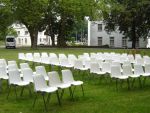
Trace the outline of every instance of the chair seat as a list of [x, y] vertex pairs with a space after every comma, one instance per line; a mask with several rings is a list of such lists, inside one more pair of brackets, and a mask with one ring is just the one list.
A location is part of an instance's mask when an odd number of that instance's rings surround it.
[[75, 85], [82, 85], [83, 83], [83, 81], [75, 81], [70, 84], [77, 86]]
[[99, 75], [103, 74], [106, 74], [106, 72], [98, 71], [100, 72], [94, 72], [97, 74], [101, 74]]
[[128, 76], [119, 76], [116, 78], [123, 79], [128, 79]]
[[82, 71], [87, 70], [88, 70], [88, 68], [80, 68], [80, 70], [84, 70]]
[[15, 85], [24, 86], [28, 85], [30, 83], [28, 82], [23, 81], [21, 82], [15, 83]]
[[4, 79], [6, 80], [10, 77], [6, 76], [1, 76], [0, 79]]
[[62, 88], [60, 89], [68, 88], [72, 85], [68, 84], [62, 84], [64, 83], [60, 84], [56, 87]]
[[150, 76], [150, 73], [145, 73], [143, 74], [141, 75], [143, 76]]
[[40, 91], [49, 93], [57, 91], [58, 88], [56, 87], [48, 87], [46, 88], [40, 89]]
[[140, 75], [130, 75], [130, 77], [135, 78], [140, 77]]

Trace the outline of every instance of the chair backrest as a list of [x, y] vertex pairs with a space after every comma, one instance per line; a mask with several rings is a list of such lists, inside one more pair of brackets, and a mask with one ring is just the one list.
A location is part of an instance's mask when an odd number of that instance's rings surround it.
[[33, 80], [34, 86], [35, 91], [40, 91], [42, 89], [47, 87], [46, 80], [45, 82], [44, 76], [40, 75], [35, 75], [37, 76], [33, 76]]
[[63, 66], [69, 65], [69, 63], [68, 59], [64, 58], [65, 59], [60, 59], [60, 65]]
[[23, 80], [29, 82], [33, 82], [33, 73], [32, 69], [28, 68], [24, 68], [23, 70], [22, 68]]
[[17, 65], [16, 61], [8, 61], [8, 65], [14, 65], [12, 64]]
[[62, 70], [62, 81], [65, 83], [70, 83], [74, 81], [74, 79], [71, 71], [69, 70]]
[[6, 77], [7, 76], [7, 72], [5, 67], [4, 66], [0, 66], [0, 78]]
[[49, 53], [49, 57], [57, 57], [58, 58], [56, 54], [54, 53]]
[[111, 69], [110, 63], [108, 62], [103, 62], [102, 65], [102, 71], [110, 73]]
[[56, 57], [50, 57], [50, 63], [54, 65], [58, 65], [59, 63], [59, 59]]
[[83, 62], [80, 60], [75, 60], [74, 64], [74, 68], [77, 69], [83, 68]]
[[99, 68], [103, 68], [102, 67], [103, 60], [102, 59], [98, 59], [97, 62], [99, 64]]
[[56, 86], [62, 83], [59, 76], [58, 72], [54, 71], [50, 72], [48, 72], [49, 82], [49, 86], [53, 86], [51, 87]]
[[126, 76], [133, 75], [132, 68], [130, 65], [124, 65], [122, 66], [123, 70], [123, 75], [128, 75]]
[[41, 55], [41, 57], [49, 57], [47, 53], [48, 52], [42, 52]]
[[6, 67], [7, 65], [7, 63], [5, 59], [0, 59], [0, 64]]
[[150, 73], [150, 64], [145, 64], [145, 73]]
[[23, 53], [18, 53], [18, 59], [25, 60], [25, 54]]
[[144, 74], [144, 71], [142, 65], [136, 64], [134, 64], [134, 74], [140, 75]]
[[35, 67], [36, 71], [36, 74], [39, 74], [45, 77], [47, 77], [47, 73], [44, 66], [37, 66]]
[[21, 70], [26, 68], [30, 68], [28, 63], [20, 63], [20, 68]]
[[99, 64], [97, 63], [91, 63], [90, 68], [90, 72], [99, 72], [100, 71]]
[[50, 58], [45, 56], [46, 57], [42, 56], [41, 59], [41, 63], [50, 64]]
[[9, 84], [14, 84], [22, 81], [20, 75], [19, 71], [17, 70], [8, 70], [9, 78]]
[[18, 70], [18, 68], [15, 64], [12, 64], [8, 65], [8, 70]]
[[38, 53], [33, 53], [33, 57], [40, 57], [40, 53], [36, 52]]
[[136, 60], [136, 64], [143, 65], [144, 65], [144, 61], [143, 58], [137, 58]]
[[64, 54], [59, 54], [58, 57], [59, 55], [59, 60], [62, 59], [67, 59], [66, 55]]
[[33, 54], [31, 53], [26, 53], [26, 60], [31, 61], [33, 60]]
[[89, 60], [85, 60], [85, 68], [90, 69], [91, 61]]
[[111, 74], [110, 72], [111, 77], [115, 77], [123, 75], [121, 73], [120, 67], [118, 66], [111, 66]]

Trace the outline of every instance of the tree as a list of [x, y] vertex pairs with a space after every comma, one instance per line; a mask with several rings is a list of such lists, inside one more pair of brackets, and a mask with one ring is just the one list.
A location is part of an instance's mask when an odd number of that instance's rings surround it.
[[62, 47], [62, 46], [66, 46], [66, 43], [67, 37], [71, 32], [74, 28], [76, 21], [80, 21], [84, 20], [84, 17], [87, 16], [87, 15], [92, 17], [91, 14], [93, 15], [94, 13], [92, 14], [90, 9], [94, 6], [91, 5], [91, 3], [94, 4], [95, 2], [95, 0], [83, 0], [85, 1], [77, 0], [49, 0], [48, 9], [45, 15], [46, 19], [45, 17], [46, 25], [45, 23], [46, 30], [46, 34], [50, 35], [52, 40], [52, 45], [56, 45], [54, 43], [54, 36], [57, 35], [57, 46]]
[[5, 3], [4, 0], [2, 0], [0, 4], [1, 4], [0, 7], [0, 40], [4, 40], [9, 30], [8, 31], [8, 27], [12, 24], [14, 20], [12, 11], [11, 10], [10, 4], [9, 4], [8, 0], [5, 0]]
[[140, 38], [147, 38], [148, 34], [150, 30], [150, 1], [148, 0], [116, 0], [111, 3], [109, 3], [110, 12], [104, 12], [103, 10], [103, 14], [104, 20], [106, 24], [106, 28], [105, 28], [108, 32], [113, 31], [117, 29], [127, 37], [128, 37], [131, 39], [132, 43], [132, 48], [136, 48], [136, 41]]
[[45, 14], [44, 12], [47, 10], [47, 6], [48, 0], [14, 0], [10, 0], [10, 1], [12, 5], [12, 10], [16, 20], [24, 24], [28, 30], [30, 34], [31, 40], [31, 47], [33, 48], [37, 48], [37, 40], [38, 32], [41, 28], [44, 22], [44, 18]]

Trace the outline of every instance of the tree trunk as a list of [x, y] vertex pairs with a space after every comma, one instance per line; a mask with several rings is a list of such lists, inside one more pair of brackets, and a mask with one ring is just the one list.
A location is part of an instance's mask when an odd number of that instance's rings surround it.
[[51, 36], [52, 45], [54, 48], [55, 44], [55, 37], [53, 33]]
[[38, 30], [36, 29], [28, 29], [30, 34], [31, 40], [31, 48], [36, 49], [37, 48], [37, 44], [38, 34]]
[[132, 39], [132, 48], [135, 49], [136, 47], [136, 43], [137, 37], [136, 38], [136, 33], [135, 29], [136, 31], [135, 26], [135, 22], [133, 21], [131, 33]]
[[57, 46], [60, 47], [65, 47], [66, 46], [65, 37], [65, 22], [66, 20], [65, 15], [62, 15], [61, 21], [60, 24], [59, 32], [57, 40]]

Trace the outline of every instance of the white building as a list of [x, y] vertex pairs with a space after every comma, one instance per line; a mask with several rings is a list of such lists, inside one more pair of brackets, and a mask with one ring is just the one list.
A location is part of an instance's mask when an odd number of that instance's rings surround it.
[[[16, 45], [19, 46], [31, 46], [31, 40], [30, 35], [26, 27], [24, 26], [26, 25], [16, 23], [11, 26], [17, 31], [18, 38], [17, 36], [16, 40]], [[45, 35], [44, 36], [44, 31], [42, 32], [38, 32], [38, 38], [37, 45], [51, 45], [51, 38], [49, 36]]]
[[[108, 34], [105, 30], [105, 26], [103, 22], [101, 21], [88, 21], [88, 46], [98, 46], [109, 45], [109, 47], [120, 48], [131, 48], [132, 46], [132, 42], [128, 39], [130, 38], [125, 38], [123, 34], [119, 33], [119, 31], [110, 32], [112, 33]], [[141, 48], [145, 48], [147, 44], [147, 41], [141, 38], [138, 41], [137, 39], [136, 46], [136, 47]]]

